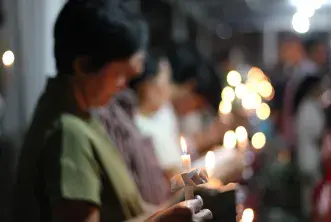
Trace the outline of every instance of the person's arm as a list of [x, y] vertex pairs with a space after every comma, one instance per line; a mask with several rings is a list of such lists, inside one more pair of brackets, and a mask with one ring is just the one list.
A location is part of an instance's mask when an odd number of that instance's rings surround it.
[[87, 138], [82, 135], [67, 129], [58, 129], [47, 139], [42, 158], [43, 164], [43, 174], [46, 186], [45, 189], [50, 198], [53, 216], [53, 220], [57, 222], [99, 222], [100, 190], [101, 189], [100, 180], [97, 167], [98, 165], [96, 161], [93, 157], [91, 146]]

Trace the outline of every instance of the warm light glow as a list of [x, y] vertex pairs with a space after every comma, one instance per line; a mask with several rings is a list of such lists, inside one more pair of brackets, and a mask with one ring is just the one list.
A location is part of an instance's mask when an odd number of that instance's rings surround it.
[[242, 80], [242, 78], [239, 72], [235, 71], [230, 71], [227, 76], [227, 81], [229, 85], [234, 87], [240, 84]]
[[244, 210], [243, 213], [241, 221], [244, 222], [253, 222], [254, 218], [254, 211], [252, 209], [248, 208]]
[[224, 135], [223, 142], [223, 146], [226, 148], [232, 149], [235, 148], [237, 140], [236, 142], [236, 135], [234, 131], [227, 131]]
[[248, 80], [259, 81], [263, 80], [265, 77], [265, 76], [263, 72], [260, 68], [256, 67], [252, 67], [249, 71], [247, 75]]
[[184, 154], [188, 153], [187, 152], [187, 144], [183, 136], [182, 138], [181, 136], [180, 141], [181, 149]]
[[262, 103], [256, 110], [256, 114], [259, 119], [261, 120], [265, 120], [269, 118], [271, 111], [269, 105], [265, 103]]
[[270, 97], [273, 91], [273, 87], [272, 87], [271, 83], [265, 80], [261, 82], [258, 85], [258, 91], [260, 95], [264, 98], [266, 98]]
[[235, 93], [237, 97], [237, 98], [242, 99], [244, 95], [248, 92], [248, 90], [246, 86], [247, 85], [241, 84], [239, 84], [239, 85], [235, 87]]
[[221, 96], [223, 101], [230, 101], [230, 102], [234, 101], [235, 97], [235, 93], [233, 89], [234, 88], [232, 88], [228, 86], [226, 87], [222, 90], [222, 92]]
[[244, 128], [246, 127], [240, 126], [238, 127], [237, 127], [235, 131], [236, 137], [238, 142], [245, 142], [247, 140], [248, 136], [247, 130]]
[[254, 80], [250, 80], [248, 81], [247, 81], [245, 85], [249, 92], [256, 92], [256, 93], [258, 92], [259, 82]]
[[265, 146], [266, 142], [266, 136], [261, 132], [257, 132], [259, 133], [255, 133], [252, 138], [252, 146], [256, 149], [261, 149]]
[[245, 109], [252, 110], [250, 109], [255, 109], [262, 103], [262, 99], [260, 95], [256, 93], [252, 92], [251, 92], [247, 94], [242, 98], [242, 105]]
[[13, 52], [9, 50], [5, 52], [4, 53], [2, 57], [2, 61], [5, 66], [12, 66], [15, 60], [15, 57]]
[[275, 94], [275, 90], [273, 89], [272, 88], [272, 92], [270, 96], [265, 98], [264, 99], [268, 101], [270, 101], [274, 98]]
[[219, 106], [219, 110], [220, 114], [226, 115], [227, 114], [231, 113], [232, 109], [232, 103], [228, 101], [221, 101], [221, 102]]
[[205, 164], [208, 176], [208, 177], [212, 177], [213, 176], [213, 172], [215, 167], [215, 153], [212, 151], [208, 151], [205, 158]]

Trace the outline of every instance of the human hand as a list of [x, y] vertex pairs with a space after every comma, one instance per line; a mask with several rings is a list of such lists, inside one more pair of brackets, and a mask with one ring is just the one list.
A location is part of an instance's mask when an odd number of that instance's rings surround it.
[[209, 210], [205, 209], [201, 210], [203, 206], [203, 202], [201, 197], [197, 195], [197, 198], [192, 200], [185, 201], [175, 205], [165, 210], [159, 212], [155, 214], [150, 218], [147, 220], [150, 222], [154, 221], [163, 222], [193, 222], [201, 222], [205, 220], [212, 219], [212, 214]]

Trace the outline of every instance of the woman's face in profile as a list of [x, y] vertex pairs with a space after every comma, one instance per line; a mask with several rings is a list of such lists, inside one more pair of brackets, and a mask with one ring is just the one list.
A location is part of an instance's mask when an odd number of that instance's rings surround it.
[[107, 105], [111, 97], [118, 92], [122, 90], [126, 87], [128, 81], [133, 77], [141, 72], [144, 66], [145, 52], [141, 51], [136, 53], [130, 58], [111, 62], [103, 66], [97, 73], [80, 75], [79, 81], [75, 81], [80, 85], [79, 88], [84, 88], [85, 102], [89, 108], [98, 107], [102, 106]]

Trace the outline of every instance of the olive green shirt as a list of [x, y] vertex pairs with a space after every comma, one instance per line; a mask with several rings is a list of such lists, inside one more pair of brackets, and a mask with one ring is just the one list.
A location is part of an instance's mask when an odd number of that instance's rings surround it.
[[14, 218], [13, 222], [31, 221], [50, 222], [55, 221], [52, 214], [52, 207], [64, 200], [77, 200], [87, 202], [96, 206], [100, 209], [100, 222], [123, 221], [139, 215], [142, 211], [139, 194], [120, 156], [98, 121], [92, 118], [82, 119], [77, 117], [69, 111], [73, 110], [67, 105], [73, 102], [64, 96], [69, 95], [60, 80], [54, 79], [49, 81], [48, 86], [39, 101], [35, 113], [34, 118], [26, 138], [19, 161], [18, 178], [15, 190]]

